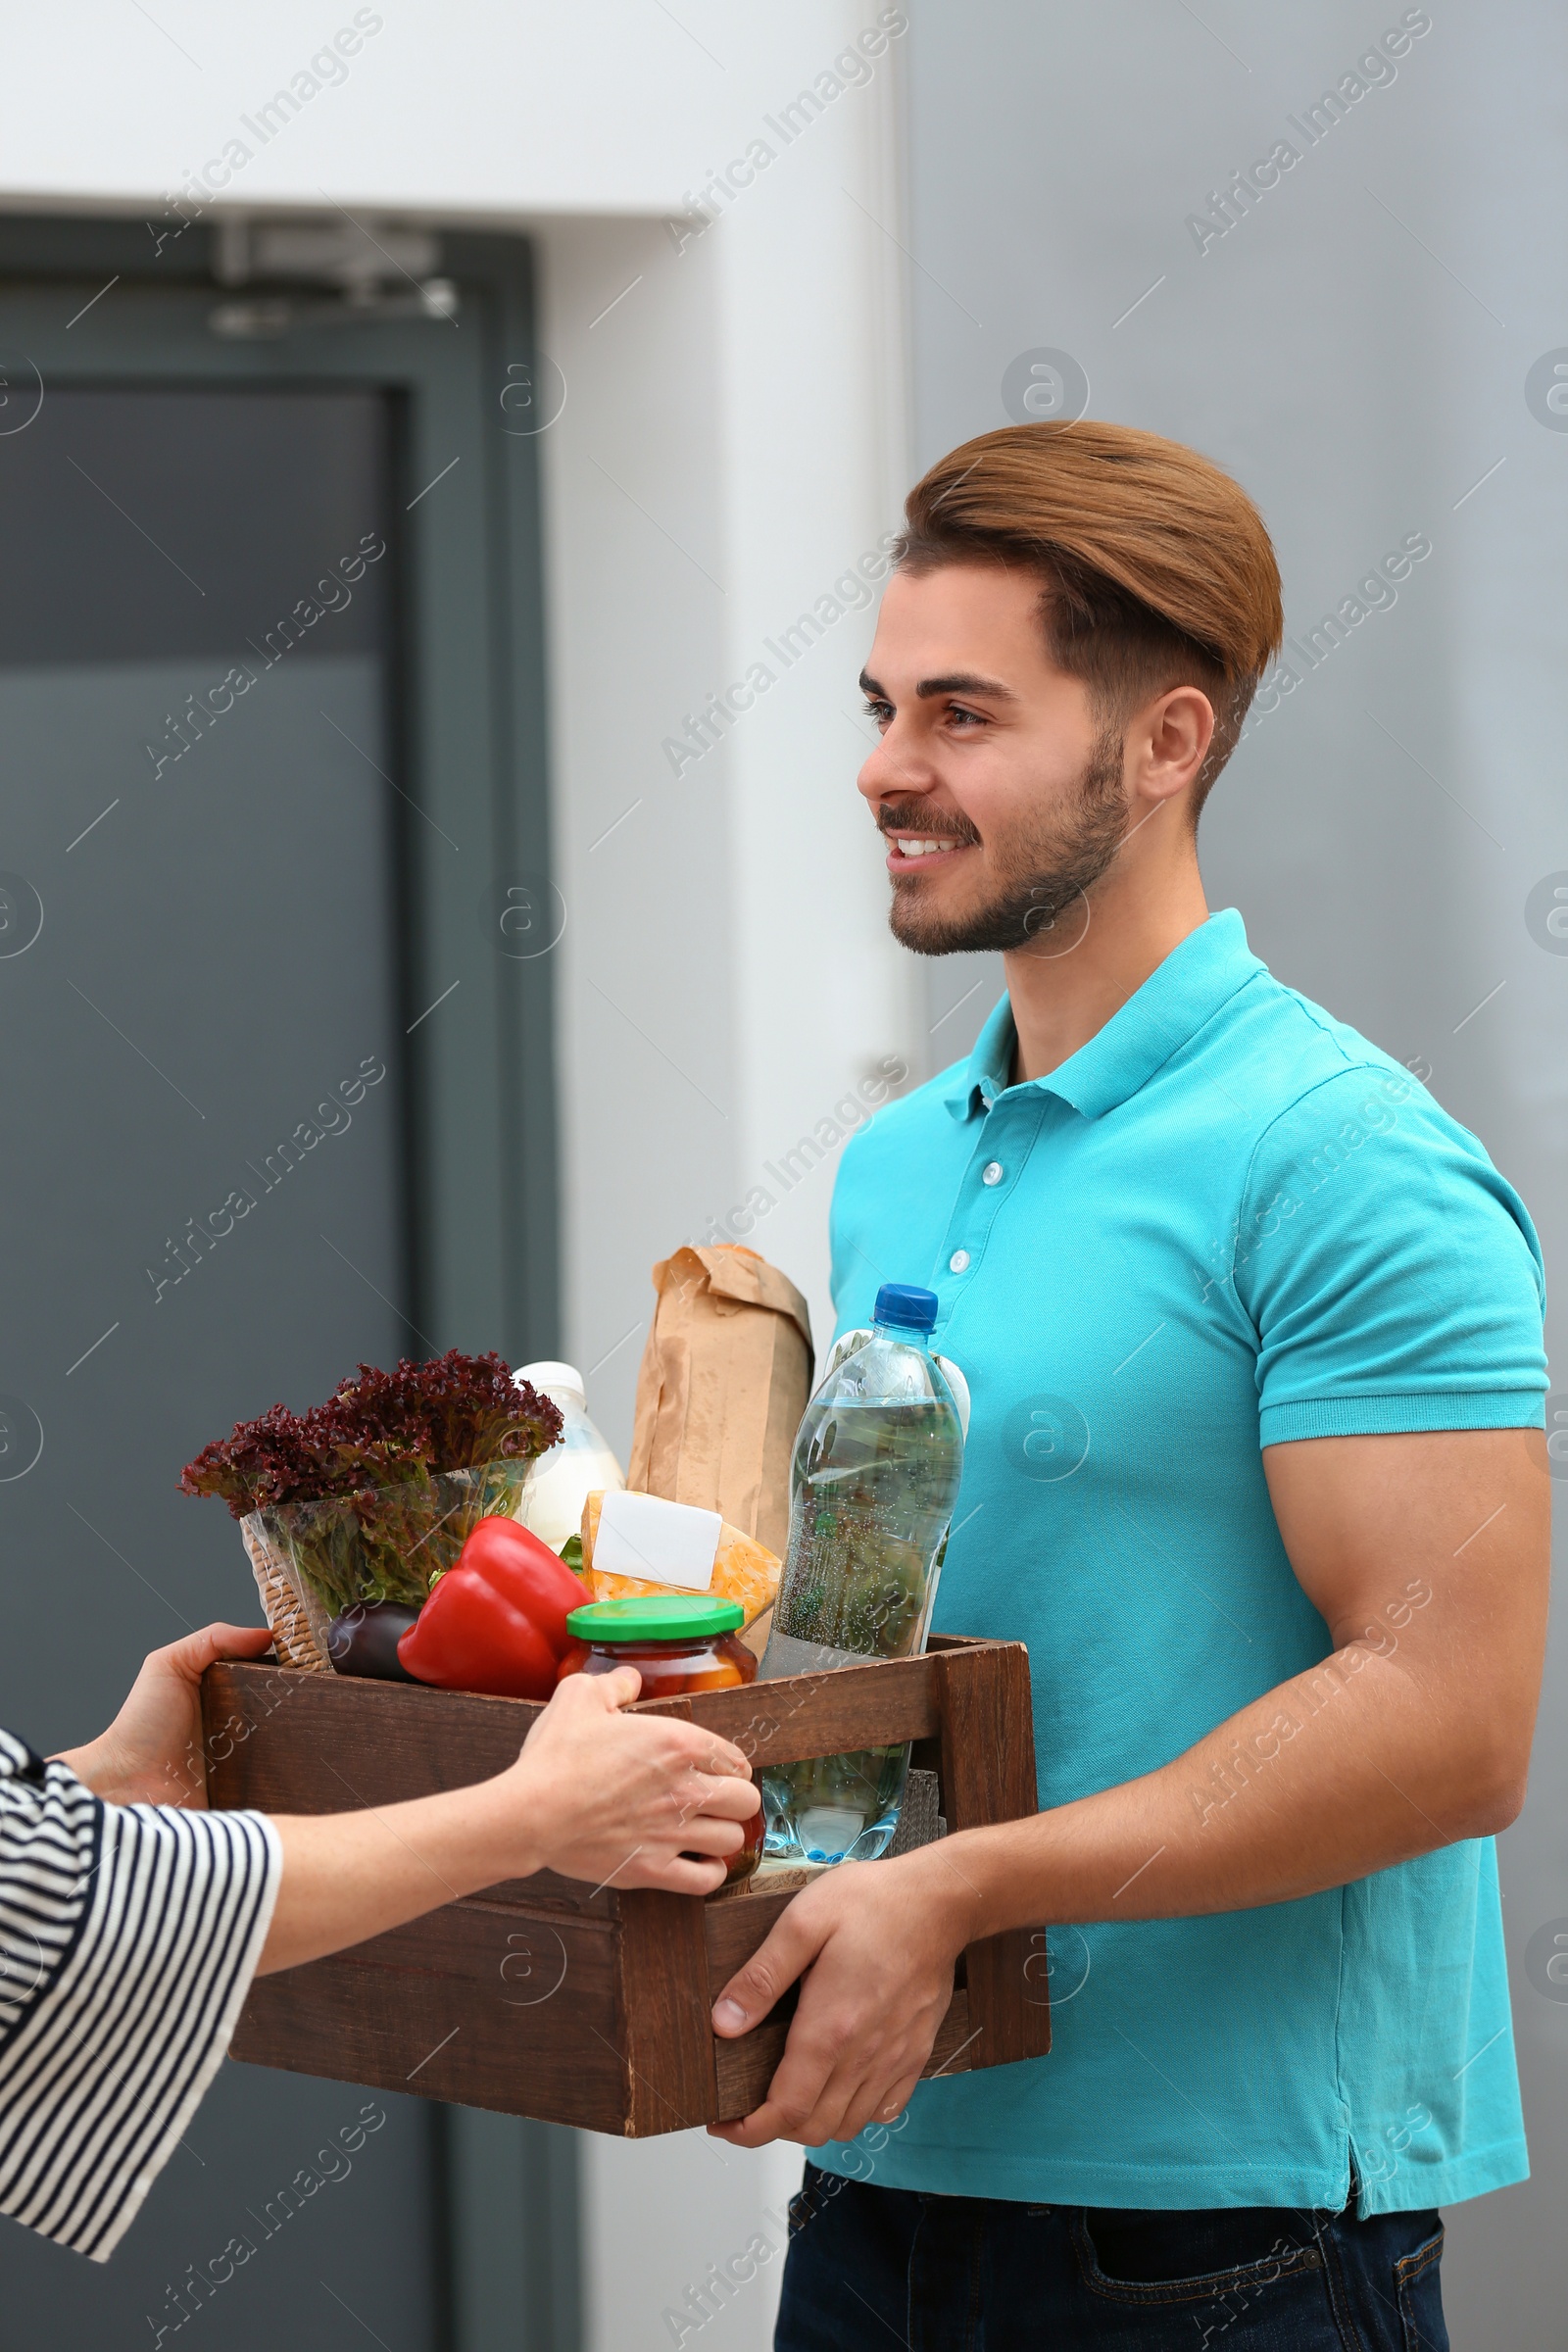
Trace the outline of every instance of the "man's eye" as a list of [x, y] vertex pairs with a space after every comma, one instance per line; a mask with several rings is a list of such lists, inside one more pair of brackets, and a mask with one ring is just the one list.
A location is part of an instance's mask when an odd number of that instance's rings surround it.
[[864, 707], [866, 716], [879, 725], [885, 725], [891, 721], [894, 715], [893, 706], [885, 701], [867, 698]]
[[966, 727], [982, 727], [986, 722], [982, 714], [957, 706], [950, 706], [948, 711], [949, 722]]

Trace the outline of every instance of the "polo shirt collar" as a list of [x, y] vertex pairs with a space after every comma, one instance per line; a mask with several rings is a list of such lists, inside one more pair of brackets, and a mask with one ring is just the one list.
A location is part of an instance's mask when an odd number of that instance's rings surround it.
[[[1231, 907], [1211, 915], [1179, 945], [1104, 1025], [1059, 1067], [1029, 1084], [1065, 1102], [1087, 1118], [1097, 1118], [1128, 1100], [1264, 966], [1250, 950], [1241, 912]], [[944, 1099], [953, 1116], [965, 1120], [988, 1108], [1009, 1086], [1016, 1035], [1008, 998], [1004, 995], [988, 1018], [968, 1061]]]

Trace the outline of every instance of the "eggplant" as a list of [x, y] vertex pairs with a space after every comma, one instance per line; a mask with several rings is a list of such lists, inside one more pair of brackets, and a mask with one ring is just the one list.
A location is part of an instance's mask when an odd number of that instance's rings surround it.
[[397, 1645], [400, 1639], [416, 1622], [419, 1611], [392, 1601], [358, 1602], [335, 1617], [329, 1629], [328, 1647], [333, 1668], [337, 1674], [388, 1680], [416, 1681], [399, 1661]]

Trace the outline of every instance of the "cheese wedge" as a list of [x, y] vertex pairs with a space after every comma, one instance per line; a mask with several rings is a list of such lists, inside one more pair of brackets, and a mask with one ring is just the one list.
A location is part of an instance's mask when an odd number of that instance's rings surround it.
[[[745, 1623], [749, 1625], [771, 1607], [777, 1592], [782, 1562], [771, 1551], [726, 1522], [721, 1524], [709, 1592], [738, 1603], [745, 1612]], [[593, 1557], [605, 1494], [593, 1491], [586, 1498], [582, 1520], [583, 1578], [594, 1600], [636, 1596], [659, 1592], [691, 1591], [691, 1587], [638, 1579], [595, 1569]]]

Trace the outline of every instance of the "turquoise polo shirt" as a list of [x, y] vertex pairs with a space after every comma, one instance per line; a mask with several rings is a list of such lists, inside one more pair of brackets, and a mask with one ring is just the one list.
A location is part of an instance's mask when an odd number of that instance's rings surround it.
[[[1194, 930], [1090, 1042], [1044, 1078], [1010, 1084], [1015, 1029], [1004, 998], [967, 1061], [881, 1112], [846, 1149], [832, 1206], [834, 1296], [840, 1329], [866, 1324], [881, 1281], [929, 1285], [942, 1302], [934, 1344], [966, 1373], [974, 1410], [935, 1620], [938, 1631], [1023, 1641], [1030, 1655], [1041, 1807], [1119, 1785], [1170, 1762], [1235, 1711], [1330, 1653], [1329, 1631], [1295, 1578], [1270, 1506], [1259, 1447], [1328, 1435], [1543, 1426], [1545, 1378], [1540, 1250], [1525, 1207], [1481, 1148], [1399, 1064], [1269, 974], [1231, 909]], [[1527, 2175], [1493, 1841], [1468, 1840], [1305, 1899], [1217, 1916], [1067, 1927], [1049, 1937], [1054, 2044], [1048, 2058], [922, 2082], [901, 2127], [812, 2152], [824, 2168], [898, 2188], [1132, 2209], [1344, 2205], [1353, 2154], [1365, 2213], [1463, 2200]], [[1399, 1575], [1382, 1608], [1394, 1629], [1424, 1603]]]

